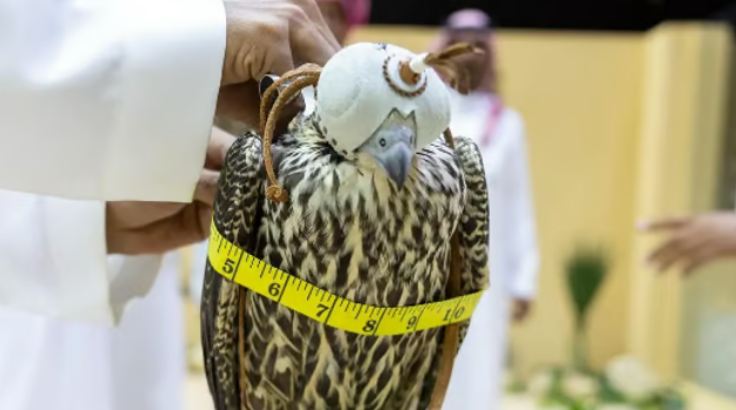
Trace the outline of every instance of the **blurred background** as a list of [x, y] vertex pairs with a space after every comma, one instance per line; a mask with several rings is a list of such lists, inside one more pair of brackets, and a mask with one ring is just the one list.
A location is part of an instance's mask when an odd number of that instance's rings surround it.
[[[727, 261], [709, 265], [688, 277], [672, 272], [657, 274], [643, 262], [660, 238], [636, 232], [637, 220], [733, 208], [736, 182], [736, 86], [733, 25], [736, 20], [736, 2], [709, 0], [567, 0], [548, 2], [525, 0], [468, 1], [374, 0], [363, 20], [345, 23], [346, 42], [370, 41], [392, 43], [419, 52], [433, 48], [448, 14], [467, 7], [479, 8], [491, 16], [498, 95], [523, 121], [536, 243], [540, 262], [531, 310], [525, 320], [511, 324], [509, 347], [504, 353], [503, 400], [493, 408], [480, 404], [471, 408], [534, 409], [736, 409], [736, 265]], [[211, 409], [201, 366], [196, 299], [186, 290], [184, 307], [189, 374], [185, 402], [188, 409]], [[201, 248], [182, 251], [182, 279], [194, 289], [203, 258]], [[350, 13], [343, 2], [323, 7], [338, 20]]]

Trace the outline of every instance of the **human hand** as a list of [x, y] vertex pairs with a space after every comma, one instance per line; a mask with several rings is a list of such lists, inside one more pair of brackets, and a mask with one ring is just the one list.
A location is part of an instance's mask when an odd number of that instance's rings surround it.
[[106, 203], [106, 237], [108, 253], [135, 254], [161, 253], [204, 240], [209, 235], [209, 225], [219, 172], [204, 169], [196, 188], [194, 201], [190, 203], [123, 201], [112, 201]]
[[512, 302], [512, 318], [515, 323], [520, 323], [524, 321], [528, 316], [531, 310], [533, 303], [531, 300], [520, 298], [514, 298]]
[[258, 124], [258, 113], [259, 103], [257, 82], [265, 75], [270, 73], [280, 75], [304, 63], [315, 63], [323, 66], [329, 58], [341, 48], [325, 22], [314, 0], [263, 0], [259, 1], [224, 1], [227, 23], [226, 48], [217, 110], [219, 115], [244, 122], [250, 125]]
[[688, 274], [698, 267], [715, 259], [736, 256], [736, 212], [716, 212], [680, 218], [667, 218], [645, 222], [640, 225], [640, 230], [647, 232], [661, 232], [667, 235], [664, 241], [652, 252], [648, 255], [647, 262], [655, 266], [658, 271], [664, 271], [676, 264], [680, 265], [684, 273]]
[[203, 240], [208, 236], [212, 209], [220, 170], [224, 164], [226, 154], [235, 139], [232, 135], [214, 126], [208, 146], [205, 165], [195, 190], [194, 201], [189, 203], [122, 201], [110, 202], [106, 203], [106, 236], [108, 253], [138, 254], [147, 253], [160, 253]]

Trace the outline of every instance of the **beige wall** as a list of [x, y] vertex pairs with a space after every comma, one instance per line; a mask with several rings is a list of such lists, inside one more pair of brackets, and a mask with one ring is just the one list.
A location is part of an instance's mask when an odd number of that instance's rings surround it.
[[594, 364], [600, 364], [609, 357], [625, 349], [625, 336], [628, 305], [628, 286], [627, 265], [621, 262], [630, 258], [628, 242], [633, 230], [632, 214], [635, 143], [639, 128], [641, 44], [637, 37], [629, 35], [584, 35], [572, 33], [508, 33], [499, 43], [503, 74], [503, 92], [509, 104], [523, 113], [527, 126], [542, 258], [539, 298], [534, 315], [529, 322], [515, 330], [513, 341], [517, 363], [523, 369], [568, 358], [570, 337], [570, 311], [563, 283], [562, 265], [570, 253], [580, 243], [601, 244], [610, 250], [614, 268], [590, 316], [590, 353]]
[[[644, 206], [641, 198], [657, 179], [646, 175], [661, 175], [663, 163], [652, 164], [640, 152], [650, 138], [667, 139], [663, 121], [675, 115], [680, 116], [680, 124], [691, 125], [687, 132], [705, 133], [712, 138], [721, 131], [716, 117], [690, 123], [696, 111], [681, 110], [693, 104], [667, 104], [674, 99], [692, 99], [687, 90], [701, 90], [697, 101], [710, 101], [708, 107], [719, 109], [724, 101], [708, 99], [718, 93], [710, 82], [702, 91], [700, 86], [719, 73], [705, 68], [676, 70], [651, 53], [663, 52], [651, 44], [664, 42], [678, 50], [676, 65], [689, 61], [694, 68], [703, 55], [703, 39], [714, 35], [722, 39], [724, 31], [703, 34], [703, 26], [674, 25], [646, 34], [514, 31], [501, 31], [498, 36], [498, 56], [500, 65], [502, 94], [508, 104], [521, 112], [526, 122], [542, 259], [538, 298], [532, 319], [513, 331], [513, 359], [518, 370], [525, 371], [544, 363], [559, 363], [569, 357], [571, 318], [563, 283], [562, 268], [565, 259], [579, 243], [602, 244], [611, 251], [613, 270], [592, 312], [589, 344], [593, 364], [601, 365], [612, 356], [640, 346], [639, 352], [647, 358], [646, 351], [656, 348], [640, 340], [651, 338], [641, 327], [651, 325], [656, 315], [647, 321], [637, 320], [643, 297], [642, 278], [652, 273], [641, 271], [639, 260], [646, 245], [635, 241], [634, 223], [644, 212], [663, 209]], [[355, 32], [351, 40], [391, 42], [417, 51], [426, 50], [436, 32], [427, 29], [371, 27]], [[690, 88], [673, 95], [667, 81], [689, 81]], [[695, 146], [691, 138], [681, 137], [677, 149], [684, 152]], [[709, 144], [704, 155], [708, 158], [717, 147]], [[666, 79], [654, 86], [650, 84], [654, 79]], [[699, 207], [707, 206], [709, 200], [703, 200]]]

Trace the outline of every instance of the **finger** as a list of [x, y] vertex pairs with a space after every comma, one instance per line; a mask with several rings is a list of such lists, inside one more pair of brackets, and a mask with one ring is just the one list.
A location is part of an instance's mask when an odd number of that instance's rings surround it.
[[637, 228], [641, 231], [651, 232], [663, 230], [668, 230], [680, 228], [690, 222], [693, 218], [688, 216], [689, 217], [677, 217], [665, 218], [653, 220], [645, 220], [637, 222]]
[[659, 255], [654, 263], [659, 266], [659, 271], [664, 271], [674, 264], [680, 262], [688, 260], [702, 249], [710, 246], [708, 237], [704, 237], [698, 234], [697, 230], [691, 229], [686, 229], [672, 238], [671, 241], [672, 244], [668, 250]]
[[660, 272], [665, 270], [680, 257], [682, 256], [681, 250], [683, 246], [683, 239], [678, 234], [665, 241], [650, 254], [647, 259], [647, 262], [655, 267]]
[[258, 93], [258, 84], [253, 80], [248, 82], [221, 87], [218, 95], [217, 108], [217, 116], [240, 122], [251, 128], [257, 129], [259, 122], [259, 113], [260, 101]]
[[194, 192], [194, 200], [201, 202], [211, 207], [214, 203], [220, 172], [207, 169], [203, 169], [201, 173]]
[[209, 236], [209, 223], [210, 213], [212, 208], [207, 204], [196, 201], [187, 206], [179, 213], [170, 219], [168, 226], [164, 225], [161, 229], [161, 235], [162, 243], [168, 243], [171, 249], [202, 241]]
[[290, 35], [291, 45], [293, 52], [293, 57], [299, 64], [308, 63], [313, 63], [324, 66], [329, 59], [340, 49], [335, 45], [311, 25], [299, 24], [295, 24], [291, 26]]
[[205, 167], [212, 170], [220, 170], [224, 164], [227, 153], [230, 147], [234, 142], [236, 138], [231, 134], [217, 127], [213, 127], [212, 130], [210, 139], [207, 148]]
[[312, 26], [317, 29], [324, 39], [331, 43], [335, 52], [341, 48], [339, 41], [337, 40], [324, 17], [319, 6], [315, 0], [296, 0], [296, 2], [304, 11], [310, 21]]
[[697, 252], [691, 255], [690, 259], [684, 263], [682, 271], [684, 275], [688, 276], [692, 274], [694, 270], [695, 270], [704, 264], [709, 262], [718, 256], [720, 252], [719, 248], [716, 246], [704, 246]]
[[292, 0], [297, 7], [296, 12], [292, 13], [289, 20], [291, 25], [299, 27], [306, 27], [315, 30], [314, 37], [319, 37], [329, 45], [335, 53], [341, 46], [324, 17], [320, 8], [315, 0]]
[[111, 201], [106, 203], [106, 219], [108, 226], [118, 227], [124, 229], [131, 229], [141, 227], [149, 224], [157, 220], [167, 218], [181, 211], [186, 204], [185, 203], [167, 202], [126, 201]]
[[265, 57], [263, 67], [257, 78], [255, 80], [259, 81], [267, 74], [272, 74], [281, 75], [295, 68], [293, 51], [288, 41], [288, 33], [284, 33], [283, 40], [269, 48]]
[[204, 218], [211, 209], [206, 205], [199, 202], [195, 202], [188, 205], [175, 215], [141, 228], [123, 232], [113, 240], [108, 239], [108, 251], [111, 253], [136, 254], [162, 253], [204, 240], [208, 236], [209, 232], [206, 218]]
[[213, 207], [203, 204], [197, 208], [197, 213], [199, 220], [200, 225], [207, 238], [209, 235], [210, 230], [209, 228], [212, 221], [213, 211]]
[[688, 260], [694, 254], [698, 252], [704, 247], [712, 246], [710, 237], [703, 234], [696, 224], [692, 224], [675, 232], [658, 250], [652, 253], [649, 260], [653, 265], [658, 265], [660, 271], [668, 269], [671, 265], [680, 261]]
[[274, 74], [280, 76], [291, 70], [295, 67], [292, 48], [290, 42], [290, 31], [288, 23], [271, 26], [264, 39], [265, 47], [259, 51], [262, 56], [260, 67], [251, 69], [251, 75], [256, 82], [260, 82], [265, 75]]

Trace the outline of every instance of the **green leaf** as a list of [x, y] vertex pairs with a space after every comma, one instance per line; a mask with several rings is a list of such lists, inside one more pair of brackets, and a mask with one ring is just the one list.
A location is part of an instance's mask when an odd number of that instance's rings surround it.
[[587, 313], [607, 274], [609, 267], [608, 259], [603, 251], [599, 248], [595, 248], [587, 246], [580, 248], [573, 253], [566, 263], [566, 271], [568, 290], [576, 316], [576, 322], [579, 328], [583, 328]]

